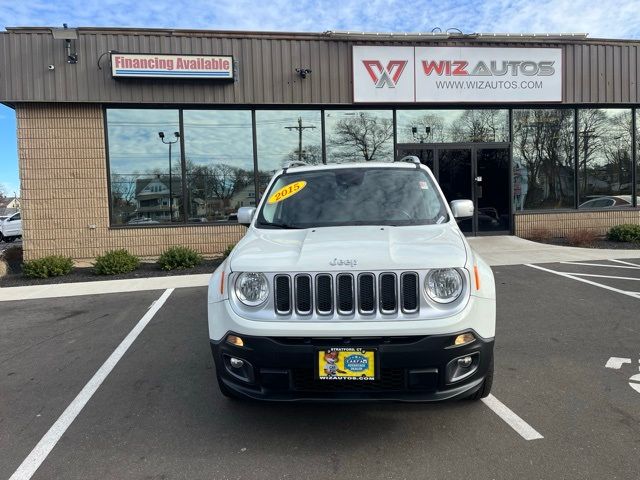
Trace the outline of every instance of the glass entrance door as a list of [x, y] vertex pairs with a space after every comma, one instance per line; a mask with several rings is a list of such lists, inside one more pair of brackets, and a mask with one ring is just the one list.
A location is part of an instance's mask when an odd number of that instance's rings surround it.
[[447, 200], [470, 199], [474, 201], [475, 209], [474, 218], [458, 222], [461, 230], [469, 235], [498, 233], [509, 234], [511, 228], [510, 189], [510, 144], [471, 143], [473, 144], [428, 144], [398, 145], [398, 158], [408, 155], [415, 155], [433, 171]]
[[[473, 199], [472, 164], [472, 149], [468, 148], [444, 148], [437, 150], [438, 176], [438, 181], [447, 201], [455, 199]], [[462, 232], [470, 234], [474, 233], [474, 218], [458, 221], [458, 224]]]
[[475, 152], [475, 162], [476, 172], [475, 177], [477, 232], [481, 233], [496, 232], [505, 233], [510, 231], [511, 220], [510, 201], [510, 172], [509, 149], [504, 147], [476, 147]]

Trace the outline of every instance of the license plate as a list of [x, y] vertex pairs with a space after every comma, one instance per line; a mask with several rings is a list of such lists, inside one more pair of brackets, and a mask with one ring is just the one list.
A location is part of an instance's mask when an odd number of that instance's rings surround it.
[[323, 380], [340, 380], [363, 381], [371, 381], [375, 380], [376, 365], [375, 350], [359, 348], [336, 347], [318, 351], [318, 362], [317, 367], [318, 379]]

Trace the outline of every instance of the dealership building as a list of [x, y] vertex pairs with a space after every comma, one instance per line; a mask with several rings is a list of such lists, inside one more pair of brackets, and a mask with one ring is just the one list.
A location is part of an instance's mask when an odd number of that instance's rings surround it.
[[292, 160], [313, 163], [387, 161], [414, 154], [432, 169], [448, 199], [469, 198], [476, 203], [475, 217], [460, 224], [468, 235], [514, 234], [529, 238], [547, 230], [559, 237], [581, 229], [602, 233], [615, 224], [640, 222], [640, 162], [639, 155], [640, 41], [592, 39], [582, 34], [484, 34], [434, 33], [383, 34], [352, 32], [299, 33], [87, 28], [10, 28], [0, 34], [0, 101], [16, 110], [25, 259], [60, 253], [78, 259], [91, 259], [109, 249], [124, 248], [139, 256], [154, 257], [171, 245], [187, 245], [207, 254], [218, 254], [241, 237], [245, 229], [234, 221], [237, 208], [256, 204], [273, 172]]

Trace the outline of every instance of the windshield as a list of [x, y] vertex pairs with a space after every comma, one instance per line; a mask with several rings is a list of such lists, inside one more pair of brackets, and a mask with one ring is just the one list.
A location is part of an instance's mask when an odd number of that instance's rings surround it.
[[346, 169], [311, 171], [282, 174], [273, 184], [261, 209], [255, 225], [260, 228], [307, 228], [329, 226], [368, 225], [426, 225], [446, 222], [448, 218], [443, 200], [429, 176], [422, 169], [390, 168], [350, 168]]

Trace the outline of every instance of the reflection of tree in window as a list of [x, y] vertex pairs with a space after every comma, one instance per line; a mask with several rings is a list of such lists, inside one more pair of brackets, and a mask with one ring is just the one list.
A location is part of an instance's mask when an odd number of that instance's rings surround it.
[[[224, 163], [218, 164], [196, 164], [187, 162], [187, 180], [192, 214], [214, 218], [226, 215], [228, 209], [237, 209], [241, 200], [233, 199], [248, 187], [253, 191], [253, 172]], [[248, 194], [253, 192], [245, 192]]]
[[287, 155], [287, 162], [290, 162], [302, 160], [304, 162], [311, 165], [317, 165], [322, 163], [322, 147], [319, 145], [310, 145], [303, 148], [301, 154], [297, 148], [295, 149]]
[[335, 123], [328, 143], [333, 149], [332, 160], [345, 162], [370, 161], [391, 161], [391, 148], [390, 141], [393, 136], [393, 125], [391, 119], [383, 118], [367, 112], [354, 112], [352, 116], [342, 118]]
[[504, 131], [506, 127], [504, 111], [496, 110], [465, 110], [455, 122], [451, 125], [449, 137], [457, 141], [480, 142], [496, 142], [503, 141], [505, 136]]
[[579, 111], [578, 127], [580, 180], [580, 201], [584, 202], [594, 197], [608, 195], [631, 195], [631, 177], [632, 168], [631, 153], [632, 133], [631, 110], [599, 109], [585, 109]]
[[516, 209], [529, 208], [560, 208], [573, 206], [574, 192], [573, 148], [573, 110], [533, 109], [531, 110], [514, 110], [513, 115], [514, 194]]

